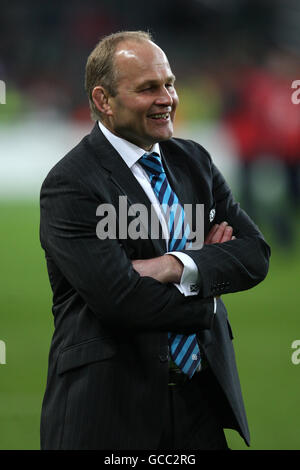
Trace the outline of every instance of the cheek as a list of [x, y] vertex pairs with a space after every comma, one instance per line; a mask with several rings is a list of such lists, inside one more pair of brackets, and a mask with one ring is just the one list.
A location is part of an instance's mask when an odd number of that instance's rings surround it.
[[127, 108], [123, 108], [119, 113], [117, 119], [125, 125], [129, 126], [134, 127], [140, 124], [141, 122], [141, 118], [139, 113], [136, 108], [132, 108], [128, 106]]
[[141, 124], [145, 117], [147, 113], [147, 108], [144, 104], [140, 103], [135, 103], [135, 105], [129, 104], [126, 110], [127, 116], [131, 119], [136, 120], [137, 124]]
[[175, 90], [172, 96], [174, 107], [176, 108], [179, 102], [179, 98], [176, 92]]

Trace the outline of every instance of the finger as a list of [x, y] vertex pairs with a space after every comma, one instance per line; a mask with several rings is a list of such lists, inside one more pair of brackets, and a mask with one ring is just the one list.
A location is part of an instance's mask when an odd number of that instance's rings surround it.
[[216, 232], [218, 230], [219, 226], [218, 224], [215, 224], [211, 229], [208, 234], [206, 238], [205, 239], [205, 243], [208, 244], [212, 243], [212, 238]]
[[212, 239], [211, 243], [220, 243], [223, 237], [224, 233], [225, 230], [228, 225], [228, 223], [224, 221], [224, 222], [221, 223], [218, 229], [214, 234], [212, 238]]
[[218, 230], [219, 226], [218, 224], [215, 224], [211, 229], [208, 234], [206, 238], [205, 239], [204, 243], [206, 244], [210, 244], [213, 236], [216, 232]]
[[231, 226], [227, 226], [224, 231], [222, 239], [221, 238], [221, 243], [223, 243], [231, 240], [233, 231], [233, 228]]

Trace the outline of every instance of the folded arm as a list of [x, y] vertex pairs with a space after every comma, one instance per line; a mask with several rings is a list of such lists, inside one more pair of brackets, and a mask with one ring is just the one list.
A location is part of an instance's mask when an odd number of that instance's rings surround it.
[[[201, 298], [205, 298], [248, 289], [256, 285], [264, 279], [268, 270], [270, 249], [258, 228], [234, 199], [230, 190], [223, 177], [212, 163], [213, 181], [213, 191], [216, 204], [216, 223], [207, 234], [203, 247], [198, 250], [181, 250], [180, 252], [189, 255], [196, 264], [199, 276], [198, 281], [199, 289], [198, 294]], [[162, 282], [170, 282], [179, 283], [183, 270], [183, 264], [172, 255], [165, 256], [150, 260], [141, 260], [133, 261], [133, 267], [143, 276], [148, 275]]]
[[121, 242], [117, 239], [98, 240], [96, 233], [96, 227], [99, 220], [96, 216], [96, 210], [100, 202], [92, 193], [77, 180], [71, 181], [68, 175], [63, 176], [59, 173], [51, 173], [44, 183], [41, 193], [41, 223], [40, 230], [41, 242], [47, 256], [51, 258], [72, 288], [64, 293], [66, 299], [73, 295], [79, 295], [82, 300], [104, 325], [139, 331], [179, 331], [187, 333], [211, 327], [213, 319], [213, 298], [202, 299], [197, 296], [189, 298], [183, 297], [171, 283], [164, 284], [151, 277], [141, 277], [133, 267]]
[[[153, 278], [162, 283], [173, 283], [178, 284], [181, 282], [184, 266], [180, 259], [170, 253], [159, 257], [146, 260], [133, 260], [132, 263], [134, 269], [142, 276], [148, 276]], [[236, 238], [232, 236], [233, 228], [226, 223], [228, 222], [222, 222], [224, 223], [214, 225], [205, 239], [204, 244], [222, 243]]]
[[216, 216], [215, 221], [218, 225], [225, 219], [233, 229], [233, 237], [228, 241], [221, 243], [217, 242], [205, 244], [200, 250], [184, 250], [194, 261], [198, 268], [199, 274], [199, 295], [203, 298], [241, 291], [249, 289], [261, 282], [267, 274], [269, 265], [270, 249], [259, 229], [250, 218], [240, 207], [239, 203], [235, 201], [229, 187], [216, 167], [212, 164], [213, 193], [216, 206]]

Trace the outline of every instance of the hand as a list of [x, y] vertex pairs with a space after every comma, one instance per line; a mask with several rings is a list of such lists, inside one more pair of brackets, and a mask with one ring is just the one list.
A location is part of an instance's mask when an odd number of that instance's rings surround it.
[[183, 265], [180, 260], [176, 257], [171, 255], [164, 255], [159, 257], [146, 260], [133, 260], [132, 263], [134, 270], [138, 272], [142, 276], [146, 276], [151, 277], [162, 283], [179, 283], [182, 275], [183, 269]]
[[[162, 283], [180, 283], [183, 270], [183, 265], [177, 257], [170, 255], [164, 255], [159, 257], [146, 260], [141, 259], [132, 261], [132, 265], [135, 271], [136, 271], [143, 277], [151, 277]], [[232, 227], [226, 222], [223, 222], [219, 225], [217, 224], [212, 227], [204, 242], [205, 244], [222, 243], [236, 238], [232, 235], [233, 231]]]
[[233, 229], [226, 221], [225, 221], [220, 224], [221, 225], [218, 224], [214, 225], [211, 229], [204, 241], [204, 244], [210, 244], [227, 242], [228, 241], [233, 240], [237, 237], [233, 236], [232, 237]]

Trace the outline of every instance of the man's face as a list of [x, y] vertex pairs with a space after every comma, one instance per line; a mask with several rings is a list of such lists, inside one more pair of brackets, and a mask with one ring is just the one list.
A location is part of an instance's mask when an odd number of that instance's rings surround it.
[[171, 71], [167, 58], [161, 49], [153, 43], [148, 41], [138, 42], [127, 41], [120, 44], [116, 51], [115, 64], [118, 72], [117, 93], [115, 97], [109, 97], [109, 102], [110, 111], [104, 122], [112, 132], [146, 150], [150, 150], [153, 144], [170, 138], [173, 133], [173, 123], [178, 100], [174, 84], [175, 78]]

